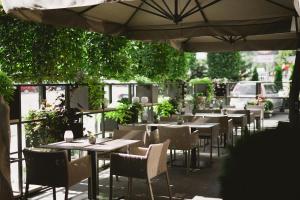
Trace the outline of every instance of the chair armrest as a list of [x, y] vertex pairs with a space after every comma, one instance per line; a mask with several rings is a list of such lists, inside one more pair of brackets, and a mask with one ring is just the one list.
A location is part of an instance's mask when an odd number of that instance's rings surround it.
[[67, 185], [71, 186], [91, 176], [91, 161], [90, 156], [84, 156], [84, 157], [74, 160], [68, 163], [68, 176], [69, 184]]
[[135, 148], [130, 148], [130, 154], [142, 156], [146, 156], [147, 152], [148, 152], [148, 148], [138, 147], [133, 147]]
[[128, 177], [145, 178], [147, 177], [147, 157], [145, 156], [136, 155], [119, 153], [114, 153], [112, 154], [111, 155], [111, 165], [110, 170], [112, 174], [122, 176]]

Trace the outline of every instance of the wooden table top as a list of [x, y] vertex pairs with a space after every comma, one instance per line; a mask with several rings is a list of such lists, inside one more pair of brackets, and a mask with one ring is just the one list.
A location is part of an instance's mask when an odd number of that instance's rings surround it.
[[74, 142], [67, 142], [63, 141], [46, 145], [43, 145], [40, 147], [45, 148], [57, 149], [70, 150], [83, 150], [90, 151], [105, 152], [109, 152], [114, 151], [121, 148], [140, 142], [139, 140], [135, 140], [119, 139], [114, 140], [107, 138], [97, 138], [96, 144], [90, 144], [87, 138], [81, 138], [83, 139], [79, 139], [72, 141]]

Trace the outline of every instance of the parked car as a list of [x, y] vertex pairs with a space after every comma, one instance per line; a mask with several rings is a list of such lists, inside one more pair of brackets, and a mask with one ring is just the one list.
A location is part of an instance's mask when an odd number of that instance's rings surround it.
[[[243, 108], [248, 102], [255, 101], [256, 99], [256, 83], [258, 82], [244, 81], [240, 81], [235, 85], [233, 90], [231, 94], [232, 97], [236, 97], [230, 99], [230, 106], [234, 106], [238, 108]], [[261, 83], [260, 85], [260, 89], [261, 93], [260, 96], [261, 98], [270, 100], [273, 104], [275, 109], [276, 108], [280, 108], [282, 105], [283, 101], [284, 100], [279, 98], [279, 92], [276, 87], [277, 86], [273, 83]]]

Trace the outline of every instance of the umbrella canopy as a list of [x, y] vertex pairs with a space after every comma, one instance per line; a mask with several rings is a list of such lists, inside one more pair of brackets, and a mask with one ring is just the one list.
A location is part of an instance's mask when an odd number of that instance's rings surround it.
[[[5, 11], [14, 15], [22, 19], [60, 26], [79, 27], [89, 30], [108, 34], [125, 36], [130, 39], [147, 40], [163, 40], [204, 36], [218, 36], [231, 37], [236, 36], [245, 38], [250, 35], [258, 35], [289, 32], [291, 27], [292, 17], [296, 15], [293, 0], [188, 0], [85, 0], [2, 0]], [[190, 41], [201, 40], [204, 38], [195, 38]]]
[[189, 52], [214, 52], [237, 51], [249, 51], [272, 50], [293, 50], [297, 49], [297, 37], [296, 32], [289, 32], [285, 33], [280, 33], [259, 35], [241, 36], [204, 36], [182, 39], [172, 40], [171, 44], [174, 48]]

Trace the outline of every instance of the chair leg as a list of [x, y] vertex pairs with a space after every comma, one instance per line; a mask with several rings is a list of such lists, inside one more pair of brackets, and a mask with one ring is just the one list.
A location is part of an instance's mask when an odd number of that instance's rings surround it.
[[170, 200], [172, 200], [172, 195], [171, 191], [170, 182], [169, 178], [168, 171], [166, 171], [165, 174], [168, 187], [169, 197]]
[[220, 136], [218, 136], [217, 139], [217, 152], [219, 158], [220, 155]]
[[173, 165], [173, 156], [172, 149], [170, 149], [170, 163], [172, 167]]
[[65, 187], [65, 200], [69, 200], [68, 199], [69, 188], [67, 187]]
[[190, 150], [187, 150], [187, 158], [186, 156], [187, 160], [187, 174], [189, 174], [190, 168], [190, 163], [191, 157]]
[[55, 187], [51, 188], [53, 189], [53, 200], [56, 200], [56, 188]]
[[200, 146], [198, 146], [197, 151], [197, 164], [200, 169]]
[[128, 192], [127, 196], [128, 194], [128, 199], [130, 200], [131, 199], [132, 191], [132, 178], [130, 177], [128, 177]]
[[110, 186], [109, 191], [109, 200], [112, 200], [113, 186], [113, 176], [110, 172], [110, 184], [109, 188]]
[[116, 176], [116, 180], [118, 183], [119, 179], [119, 176], [117, 174]]
[[150, 197], [150, 200], [154, 200], [153, 192], [151, 184], [151, 181], [148, 177], [147, 179], [147, 183]]

